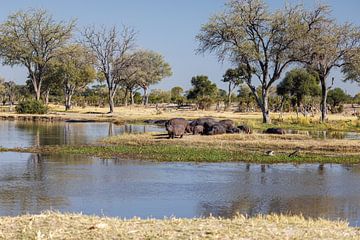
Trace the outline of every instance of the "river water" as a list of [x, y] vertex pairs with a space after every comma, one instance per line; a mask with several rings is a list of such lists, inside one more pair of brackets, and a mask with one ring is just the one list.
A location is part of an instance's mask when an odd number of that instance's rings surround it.
[[99, 123], [95, 122], [87, 123], [48, 122], [16, 121], [0, 121], [0, 146], [6, 148], [25, 147], [51, 145], [79, 145], [92, 144], [105, 137], [128, 133], [159, 132], [164, 131], [163, 127], [152, 125], [117, 125], [113, 123], [105, 122]]
[[278, 213], [289, 214], [301, 214], [307, 217], [320, 217], [334, 220], [341, 219], [349, 221], [352, 226], [360, 226], [360, 166], [330, 165], [318, 165], [314, 164], [298, 165], [285, 164], [275, 165], [250, 165], [239, 163], [205, 164], [175, 163], [161, 163], [116, 159], [106, 160], [90, 157], [71, 155], [48, 155], [17, 153], [0, 153], [0, 215], [15, 215], [27, 213], [38, 213], [47, 209], [128, 218], [136, 216], [144, 218], [152, 217], [159, 218], [175, 216], [180, 217], [193, 217], [212, 216], [230, 217], [239, 213], [251, 216], [258, 214]]
[[[144, 218], [152, 217], [159, 218], [175, 216], [180, 217], [195, 217], [212, 216], [230, 217], [239, 213], [251, 216], [259, 214], [279, 213], [286, 214], [301, 214], [307, 217], [320, 217], [333, 220], [340, 219], [346, 220], [353, 226], [360, 226], [360, 165], [320, 165], [316, 164], [296, 165], [289, 164], [271, 165], [263, 165], [236, 163], [204, 163], [200, 164], [180, 163], [159, 163], [134, 160], [107, 159], [78, 155], [44, 154], [16, 153], [0, 153], [0, 215], [17, 215], [27, 213], [39, 213], [45, 210], [59, 210], [65, 212], [73, 212], [129, 218], [136, 216]], [[155, 132], [164, 131], [163, 127], [148, 125], [133, 125], [119, 126], [109, 123], [43, 123], [8, 121], [0, 121], [0, 146], [11, 148], [47, 145], [70, 145], [95, 143], [101, 138], [124, 133]]]

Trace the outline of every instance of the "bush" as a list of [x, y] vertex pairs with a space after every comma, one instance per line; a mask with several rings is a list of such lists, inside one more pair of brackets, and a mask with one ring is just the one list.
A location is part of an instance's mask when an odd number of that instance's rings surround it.
[[40, 101], [32, 100], [27, 100], [20, 102], [16, 107], [16, 111], [17, 113], [26, 114], [46, 114], [48, 110], [47, 106], [41, 102]]

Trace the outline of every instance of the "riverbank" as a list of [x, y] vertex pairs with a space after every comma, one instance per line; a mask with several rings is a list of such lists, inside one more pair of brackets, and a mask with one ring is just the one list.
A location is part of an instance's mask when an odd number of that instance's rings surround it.
[[319, 140], [313, 139], [309, 136], [292, 134], [284, 135], [277, 135], [255, 134], [249, 135], [243, 134], [208, 136], [200, 136], [188, 135], [181, 139], [167, 139], [167, 135], [163, 133], [144, 133], [142, 134], [124, 134], [104, 139], [96, 145], [74, 146], [47, 146], [24, 148], [6, 148], [0, 149], [0, 151], [13, 152], [20, 152], [43, 153], [48, 154], [52, 153], [96, 156], [103, 158], [114, 158], [135, 159], [170, 162], [240, 162], [265, 164], [280, 163], [324, 163], [355, 164], [360, 163], [360, 141], [332, 139], [330, 140]]
[[7, 239], [123, 239], [232, 239], [256, 239], [260, 240], [273, 239], [358, 239], [360, 232], [359, 228], [350, 228], [346, 222], [334, 222], [320, 219], [316, 220], [303, 218], [298, 216], [276, 216], [276, 215], [247, 218], [241, 216], [231, 219], [220, 219], [214, 218], [196, 219], [175, 219], [175, 218], [160, 220], [151, 219], [145, 220], [138, 219], [122, 220], [114, 218], [89, 216], [77, 214], [63, 214], [52, 212], [48, 212], [38, 215], [27, 215], [16, 217], [0, 217], [0, 239]]
[[0, 112], [0, 119], [5, 120], [45, 121], [47, 122], [58, 121], [67, 121], [71, 120], [80, 121], [111, 122], [118, 124], [131, 123], [141, 123], [145, 120], [151, 119], [156, 120], [168, 119], [176, 117], [182, 117], [189, 120], [204, 117], [212, 117], [218, 119], [231, 119], [238, 124], [245, 124], [254, 129], [262, 130], [271, 127], [277, 127], [294, 130], [315, 131], [337, 131], [360, 132], [360, 121], [356, 116], [336, 114], [330, 114], [328, 123], [319, 123], [320, 116], [308, 117], [301, 117], [297, 118], [295, 113], [285, 113], [280, 117], [280, 113], [274, 113], [271, 115], [272, 119], [272, 124], [263, 124], [261, 113], [241, 113], [229, 111], [203, 111], [171, 109], [160, 109], [153, 106], [145, 107], [141, 106], [123, 107], [116, 108], [114, 113], [107, 114], [108, 109], [91, 107], [83, 108], [76, 108], [66, 112], [62, 110], [62, 106], [50, 105], [51, 111], [45, 115], [17, 114], [13, 112]]

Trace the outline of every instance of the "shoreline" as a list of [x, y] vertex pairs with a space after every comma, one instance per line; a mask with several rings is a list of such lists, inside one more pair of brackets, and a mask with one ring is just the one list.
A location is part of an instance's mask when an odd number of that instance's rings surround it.
[[259, 216], [248, 218], [241, 215], [228, 219], [209, 217], [211, 218], [194, 218], [188, 219], [182, 218], [148, 219], [142, 219], [136, 218], [124, 220], [118, 218], [89, 216], [79, 214], [75, 214], [52, 212], [47, 212], [37, 215], [25, 215], [13, 217], [0, 217], [0, 236], [4, 239], [123, 239], [187, 239], [191, 238], [198, 239], [257, 239], [261, 240], [274, 239], [357, 239], [360, 233], [360, 229], [355, 227], [350, 227], [347, 222], [339, 221], [332, 221], [321, 219], [309, 219], [299, 216], [291, 216], [277, 215]]
[[[182, 139], [167, 139], [165, 134], [151, 133], [143, 133], [141, 134], [125, 134], [106, 138], [100, 141], [96, 145], [62, 146], [48, 146], [21, 148], [4, 148], [0, 149], [1, 152], [15, 152], [51, 154], [50, 153], [95, 156], [101, 158], [115, 158], [134, 159], [164, 162], [214, 162], [218, 163], [231, 162], [238, 162], [264, 164], [289, 163], [303, 164], [307, 163], [324, 164], [328, 163], [349, 164], [360, 164], [360, 141], [350, 140], [326, 140], [318, 141], [306, 136], [296, 135], [287, 135], [279, 136], [260, 134], [244, 135], [246, 134], [230, 135], [204, 136], [186, 136]], [[269, 151], [273, 151], [272, 156], [265, 153]]]

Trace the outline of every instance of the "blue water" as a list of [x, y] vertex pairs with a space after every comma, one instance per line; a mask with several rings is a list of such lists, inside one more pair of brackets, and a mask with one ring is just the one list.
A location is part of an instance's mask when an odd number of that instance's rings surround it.
[[220, 164], [160, 163], [118, 159], [106, 160], [90, 157], [71, 155], [48, 155], [17, 153], [0, 153], [0, 215], [17, 215], [27, 213], [37, 213], [50, 209], [65, 212], [73, 212], [129, 218], [136, 216], [143, 218], [153, 217], [160, 218], [173, 216], [191, 218], [211, 215], [215, 216], [230, 217], [238, 213], [250, 215], [274, 213], [293, 214], [301, 214], [307, 217], [320, 217], [334, 220], [341, 219], [349, 221], [352, 226], [360, 226], [360, 166], [332, 165], [318, 165], [314, 164], [300, 165], [283, 164], [277, 165], [250, 165], [239, 163], [228, 163]]

